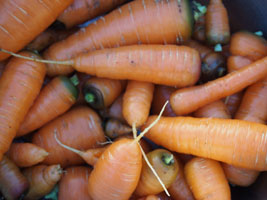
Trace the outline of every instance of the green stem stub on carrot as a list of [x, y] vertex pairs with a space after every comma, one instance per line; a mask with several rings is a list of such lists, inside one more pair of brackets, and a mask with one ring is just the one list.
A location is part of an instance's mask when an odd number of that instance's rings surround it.
[[101, 109], [105, 107], [103, 96], [100, 90], [94, 87], [90, 86], [89, 86], [85, 84], [82, 90], [85, 100], [92, 108], [97, 109]]
[[64, 85], [76, 100], [77, 100], [77, 99], [79, 95], [79, 90], [77, 88], [69, 78], [65, 76], [59, 76], [60, 81], [61, 80]]
[[165, 153], [163, 153], [161, 157], [162, 160], [164, 164], [169, 165], [167, 166], [174, 164], [174, 158], [173, 154]]

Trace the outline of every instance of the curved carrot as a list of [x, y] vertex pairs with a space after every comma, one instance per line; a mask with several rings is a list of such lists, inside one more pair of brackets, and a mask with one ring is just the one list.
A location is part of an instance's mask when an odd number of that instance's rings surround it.
[[196, 199], [206, 200], [210, 200], [214, 199], [219, 200], [230, 200], [231, 198], [230, 188], [220, 163], [209, 159], [199, 158], [194, 158], [185, 165], [185, 176], [188, 183]]
[[[47, 28], [58, 16], [64, 9], [72, 3], [72, 0], [60, 0], [56, 1], [52, 0], [44, 0], [40, 1], [32, 0], [19, 0], [15, 1], [3, 0], [0, 6], [0, 20], [0, 47], [11, 51], [16, 52], [20, 50], [26, 45], [30, 42], [39, 34]], [[0, 52], [0, 61], [6, 59], [10, 55]]]
[[150, 109], [153, 97], [154, 87], [155, 86], [151, 83], [134, 81], [128, 81], [127, 87], [123, 97], [123, 102], [122, 109], [123, 115], [129, 125], [132, 126], [134, 123], [136, 127], [138, 127], [145, 123], [149, 114]]
[[64, 167], [69, 165], [80, 164], [84, 162], [79, 156], [74, 153], [59, 146], [55, 139], [54, 134], [55, 130], [57, 132], [59, 140], [63, 143], [74, 148], [84, 149], [88, 149], [96, 147], [99, 147], [100, 143], [105, 141], [105, 137], [101, 125], [101, 121], [97, 114], [92, 110], [90, 108], [81, 106], [74, 108], [63, 115], [50, 122], [41, 128], [38, 132], [34, 134], [32, 141], [35, 144], [45, 149], [49, 154], [46, 158], [43, 163], [48, 164], [59, 164]]
[[45, 150], [31, 143], [12, 143], [6, 155], [19, 167], [29, 167], [37, 164], [43, 161], [48, 154]]
[[[165, 1], [143, 0], [135, 0], [113, 11], [107, 15], [101, 18], [86, 28], [82, 28], [77, 34], [74, 34], [63, 41], [54, 44], [45, 52], [44, 57], [50, 60], [64, 60], [72, 58], [76, 56], [80, 53], [91, 51], [97, 49], [109, 48], [114, 47], [137, 44], [173, 44], [180, 43], [186, 40], [190, 37], [192, 30], [192, 13], [188, 0], [173, 0]], [[48, 75], [53, 76], [59, 74], [70, 74], [74, 69], [70, 66], [65, 66], [51, 65], [48, 66]]]
[[205, 21], [206, 21], [206, 39], [208, 43], [213, 45], [218, 44], [226, 44], [229, 42], [230, 38], [230, 29], [229, 24], [228, 15], [227, 11], [222, 2], [222, 0], [210, 0], [207, 9]]
[[124, 124], [120, 121], [119, 120], [110, 118], [106, 123], [105, 121], [105, 135], [112, 139], [116, 138], [118, 137], [132, 132], [132, 128], [125, 124]]
[[239, 107], [243, 96], [243, 92], [239, 92], [237, 93], [236, 93], [232, 95], [228, 96], [225, 99], [224, 97], [224, 102], [228, 109], [228, 110], [230, 113], [233, 119], [234, 117], [234, 116]]
[[60, 115], [66, 112], [75, 102], [78, 97], [78, 91], [74, 84], [72, 83], [70, 79], [64, 76], [58, 76], [52, 80], [43, 88], [28, 112], [17, 133], [17, 137], [24, 135], [41, 127], [48, 122], [54, 119]]
[[178, 90], [171, 95], [170, 101], [172, 108], [177, 115], [181, 115], [185, 114], [190, 113], [207, 104], [233, 94], [262, 79], [266, 76], [267, 72], [267, 57], [265, 57], [260, 60], [254, 62], [244, 67], [221, 78], [214, 80], [202, 85], [187, 88]]
[[[20, 125], [27, 113], [34, 100], [37, 96], [41, 88], [45, 75], [46, 69], [44, 64], [26, 60], [18, 58], [12, 58], [8, 63], [5, 68], [4, 72], [0, 79], [0, 145], [0, 161], [2, 156], [8, 149], [18, 130]], [[35, 57], [40, 57], [30, 52], [23, 52], [19, 54], [21, 55]]]
[[227, 67], [228, 73], [230, 73], [234, 71], [238, 70], [243, 67], [252, 63], [252, 61], [248, 58], [241, 56], [230, 56], [229, 58], [228, 56], [227, 63]]

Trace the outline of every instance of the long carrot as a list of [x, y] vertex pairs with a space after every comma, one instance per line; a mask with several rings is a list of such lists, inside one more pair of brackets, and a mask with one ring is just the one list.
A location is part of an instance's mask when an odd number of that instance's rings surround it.
[[[4, 72], [0, 79], [0, 161], [2, 156], [8, 149], [20, 125], [27, 113], [34, 100], [37, 96], [41, 88], [44, 78], [46, 70], [45, 65], [43, 64], [18, 58], [12, 58], [8, 63], [5, 68]], [[40, 57], [30, 52], [23, 52], [19, 54], [21, 55], [35, 57]]]
[[[31, 41], [39, 34], [47, 28], [59, 15], [65, 8], [71, 4], [73, 0], [60, 0], [56, 1], [52, 0], [44, 0], [40, 1], [32, 0], [20, 0], [14, 1], [4, 0], [1, 1], [0, 10], [1, 15], [0, 16], [0, 47], [12, 51], [16, 52], [21, 49]], [[1, 52], [0, 55], [0, 61], [5, 59], [10, 56]]]
[[[150, 139], [157, 144], [167, 148], [172, 151], [183, 153], [191, 154], [220, 161], [240, 167], [262, 171], [263, 170], [267, 170], [266, 158], [267, 154], [267, 147], [266, 143], [267, 139], [267, 126], [257, 123], [240, 120], [225, 119], [205, 118], [179, 117], [162, 117], [155, 126], [154, 125], [146, 135], [146, 137]], [[142, 129], [149, 125], [154, 120], [156, 116], [150, 116], [148, 121]]]
[[178, 90], [171, 95], [170, 100], [171, 105], [174, 111], [177, 115], [181, 115], [186, 114], [192, 112], [205, 105], [212, 102], [233, 94], [262, 79], [266, 76], [267, 72], [267, 57], [265, 57], [260, 60], [254, 62], [244, 67], [221, 78], [214, 80], [202, 85], [187, 88]]
[[60, 115], [66, 112], [75, 102], [78, 97], [78, 90], [75, 86], [70, 79], [64, 76], [58, 76], [51, 81], [43, 88], [28, 112], [17, 133], [17, 137], [24, 135], [41, 127], [48, 122], [54, 119]]
[[[78, 33], [71, 36], [65, 40], [54, 44], [46, 51], [44, 55], [46, 59], [55, 60], [64, 60], [72, 58], [81, 53], [99, 49], [115, 47], [127, 45], [140, 44], [173, 44], [180, 43], [186, 40], [190, 37], [192, 30], [192, 13], [188, 0], [173, 0], [165, 1], [143, 0], [135, 0], [115, 10], [109, 14], [101, 18], [86, 28], [82, 28]], [[59, 74], [67, 74], [72, 72], [73, 68], [69, 66], [48, 65], [48, 75], [53, 76]]]

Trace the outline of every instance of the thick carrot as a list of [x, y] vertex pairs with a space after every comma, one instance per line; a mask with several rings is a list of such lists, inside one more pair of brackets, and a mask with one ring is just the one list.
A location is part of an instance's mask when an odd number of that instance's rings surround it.
[[112, 10], [118, 6], [122, 4], [128, 0], [74, 0], [74, 2], [66, 9], [64, 11], [57, 19], [59, 21], [63, 23], [66, 27], [66, 28], [70, 28], [76, 25], [81, 24], [86, 21], [94, 18]]
[[20, 171], [18, 167], [9, 159], [5, 156], [3, 156], [3, 158], [0, 163], [0, 191], [5, 198], [5, 199], [10, 200], [14, 200], [18, 199], [24, 195], [24, 194], [27, 190], [29, 186], [28, 180], [26, 178]]
[[206, 39], [208, 43], [213, 45], [218, 44], [226, 44], [229, 42], [230, 38], [230, 29], [227, 11], [222, 2], [222, 0], [210, 0], [207, 8], [207, 12], [205, 17], [206, 27]]
[[71, 167], [66, 169], [59, 183], [59, 185], [58, 200], [77, 200], [75, 199], [82, 200], [91, 200], [91, 199], [88, 192], [88, 181], [91, 170], [90, 168], [82, 166], [77, 166], [79, 167]]
[[24, 198], [26, 200], [34, 200], [39, 199], [50, 192], [54, 187], [56, 183], [60, 180], [62, 174], [62, 170], [60, 166], [61, 165], [49, 165], [51, 166], [43, 165], [38, 165], [28, 168], [26, 168], [22, 171], [28, 180], [30, 184], [29, 190]]
[[[109, 14], [101, 18], [86, 28], [82, 28], [78, 33], [71, 36], [65, 40], [54, 44], [46, 51], [44, 55], [46, 59], [55, 60], [64, 60], [72, 58], [81, 53], [98, 49], [108, 48], [136, 44], [173, 44], [180, 43], [187, 40], [191, 36], [192, 28], [192, 13], [188, 0], [171, 0], [167, 1], [143, 0], [135, 0], [115, 10]], [[53, 76], [59, 74], [67, 74], [72, 72], [73, 68], [69, 66], [48, 65], [48, 75]]]
[[70, 79], [64, 76], [58, 76], [51, 81], [43, 88], [28, 112], [17, 133], [17, 137], [24, 135], [33, 131], [41, 127], [50, 121], [54, 119], [60, 115], [66, 112], [75, 102], [78, 97], [78, 90], [75, 86]]
[[44, 162], [46, 164], [60, 164], [64, 167], [69, 165], [80, 164], [84, 162], [79, 156], [74, 153], [59, 146], [55, 139], [54, 134], [55, 130], [57, 132], [59, 140], [63, 143], [74, 148], [85, 149], [99, 147], [101, 142], [105, 142], [105, 137], [101, 125], [101, 121], [97, 114], [92, 110], [90, 108], [81, 106], [74, 108], [63, 115], [50, 122], [41, 128], [38, 132], [34, 134], [32, 141], [35, 144], [45, 149], [49, 154], [46, 158]]
[[240, 92], [236, 93], [232, 95], [228, 96], [225, 99], [224, 97], [224, 102], [226, 105], [233, 119], [234, 117], [234, 116], [239, 107], [240, 104], [243, 96], [243, 92]]
[[[30, 42], [39, 34], [47, 28], [59, 15], [65, 8], [71, 4], [73, 0], [60, 0], [56, 1], [52, 0], [44, 0], [40, 1], [32, 0], [20, 0], [14, 1], [5, 0], [1, 1], [0, 10], [0, 47], [12, 51], [17, 52]], [[0, 52], [0, 61], [6, 59], [10, 55]]]
[[136, 127], [140, 127], [143, 123], [144, 124], [147, 119], [149, 115], [151, 105], [153, 97], [154, 88], [154, 84], [145, 82], [132, 81], [128, 81], [127, 87], [123, 97], [123, 102], [122, 109], [123, 115], [129, 125], [132, 126], [134, 123]]
[[174, 111], [177, 115], [181, 115], [185, 114], [190, 113], [205, 105], [222, 98], [231, 95], [264, 78], [267, 74], [267, 57], [265, 57], [260, 60], [254, 62], [244, 67], [221, 78], [214, 80], [202, 85], [187, 88], [178, 90], [171, 95], [170, 100], [171, 105]]
[[188, 183], [194, 195], [197, 200], [230, 200], [231, 198], [230, 188], [220, 163], [209, 159], [199, 158], [194, 158], [185, 165], [185, 176]]
[[[0, 161], [2, 156], [8, 149], [20, 125], [27, 113], [34, 100], [37, 96], [41, 88], [45, 75], [46, 69], [44, 64], [26, 60], [18, 58], [12, 58], [8, 63], [5, 68], [4, 72], [0, 79]], [[21, 55], [35, 57], [40, 57], [30, 52], [23, 52], [19, 54]]]
[[43, 161], [48, 154], [45, 150], [38, 146], [31, 143], [12, 143], [6, 155], [19, 167], [29, 167], [37, 164]]
[[110, 118], [105, 123], [105, 135], [112, 139], [116, 138], [118, 137], [132, 132], [132, 128], [127, 125], [116, 119]]
[[121, 93], [125, 87], [126, 84], [125, 81], [117, 80], [102, 78], [92, 77], [85, 82], [82, 87], [83, 97], [84, 95], [85, 100], [89, 105], [95, 109], [103, 109], [109, 107], [114, 101]]
[[230, 73], [239, 69], [243, 67], [252, 63], [252, 61], [248, 58], [241, 56], [230, 56], [229, 58], [228, 56], [227, 63], [227, 69], [228, 73]]
[[[179, 117], [162, 117], [150, 130], [146, 135], [147, 138], [160, 145], [172, 151], [183, 153], [192, 154], [197, 156], [204, 157], [220, 161], [237, 166], [261, 171], [262, 170], [267, 170], [266, 158], [267, 154], [267, 147], [266, 143], [267, 139], [267, 126], [257, 123], [240, 120], [225, 119], [205, 118]], [[149, 125], [157, 116], [150, 116], [148, 121], [142, 129]]]

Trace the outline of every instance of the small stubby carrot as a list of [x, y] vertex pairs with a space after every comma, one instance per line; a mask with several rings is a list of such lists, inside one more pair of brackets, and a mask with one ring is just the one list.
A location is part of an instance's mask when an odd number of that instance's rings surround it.
[[177, 115], [183, 115], [194, 111], [203, 106], [212, 102], [233, 94], [240, 91], [250, 85], [266, 77], [267, 71], [267, 57], [265, 57], [248, 65], [238, 70], [228, 74], [225, 76], [209, 82], [201, 85], [180, 89], [179, 89], [172, 94], [170, 98], [170, 101], [172, 108]]
[[233, 119], [239, 107], [242, 100], [243, 94], [243, 92], [239, 92], [237, 93], [236, 93], [232, 95], [228, 96], [225, 99], [224, 97], [224, 102], [226, 105]]
[[[1, 21], [0, 22], [1, 26], [0, 31], [0, 48], [4, 48], [11, 51], [16, 52], [22, 49], [26, 45], [30, 42], [39, 34], [47, 28], [59, 15], [64, 9], [72, 3], [72, 0], [58, 0], [60, 1], [48, 0], [39, 1], [31, 0], [22, 0], [14, 1], [5, 0], [1, 1], [0, 10], [1, 15], [0, 16]], [[0, 52], [0, 62], [10, 56], [1, 52]]]
[[85, 99], [85, 100], [92, 108], [97, 109], [103, 109], [109, 107], [114, 101], [122, 92], [125, 88], [126, 82], [122, 80], [118, 80], [102, 78], [101, 78], [94, 77], [90, 78], [83, 84], [82, 89], [83, 95]]
[[184, 170], [186, 179], [196, 199], [197, 200], [230, 200], [231, 198], [230, 188], [220, 163], [213, 160], [202, 158], [194, 158], [186, 164]]
[[245, 57], [253, 61], [255, 61], [264, 57], [267, 55], [267, 41], [262, 37], [256, 35], [256, 34], [246, 31], [240, 31], [235, 33], [231, 36], [230, 47], [230, 53], [233, 55], [237, 55]]
[[21, 198], [27, 190], [29, 186], [29, 183], [25, 176], [21, 173], [20, 169], [14, 164], [15, 163], [5, 156], [4, 155], [0, 163], [0, 191], [5, 198], [5, 199], [10, 200], [15, 200]]
[[119, 137], [119, 136], [127, 134], [132, 132], [132, 128], [126, 124], [122, 123], [120, 120], [116, 119], [109, 118], [105, 123], [105, 127], [104, 132], [105, 130], [105, 135], [112, 139]]
[[228, 56], [227, 63], [227, 69], [228, 73], [230, 73], [239, 69], [243, 67], [252, 63], [252, 61], [248, 58], [241, 56], [230, 56], [229, 58]]
[[[3, 154], [7, 151], [19, 128], [19, 127], [38, 94], [40, 91], [46, 72], [46, 68], [44, 64], [18, 58], [11, 58], [6, 66], [4, 71], [0, 79], [0, 145], [0, 161]], [[32, 53], [24, 51], [19, 54], [21, 55], [40, 58], [40, 57]]]
[[[172, 153], [167, 150], [163, 149], [156, 149], [146, 154], [147, 158], [149, 161], [151, 165], [157, 173], [165, 187], [168, 188], [174, 181], [177, 175], [179, 170], [180, 170], [176, 159]], [[164, 191], [163, 187], [161, 185], [155, 176], [152, 172], [149, 166], [143, 161], [142, 169], [139, 181], [134, 193], [135, 195], [140, 196], [154, 195]]]
[[88, 107], [82, 106], [72, 109], [44, 126], [37, 132], [33, 135], [32, 143], [37, 145], [45, 149], [49, 154], [46, 158], [43, 163], [48, 164], [60, 164], [63, 168], [70, 165], [81, 164], [85, 162], [79, 156], [72, 152], [61, 147], [56, 141], [54, 135], [55, 130], [58, 137], [61, 142], [71, 147], [78, 149], [87, 149], [99, 147], [101, 143], [106, 141], [103, 130], [101, 124], [101, 120], [97, 114], [93, 110]]
[[54, 119], [67, 111], [77, 101], [79, 91], [74, 84], [68, 77], [64, 76], [59, 76], [54, 78], [43, 88], [33, 104], [29, 110], [16, 135], [18, 137], [22, 136], [35, 130], [41, 127], [50, 121]]
[[29, 182], [30, 183], [29, 190], [23, 199], [28, 200], [35, 200], [40, 198], [44, 196], [49, 193], [60, 179], [62, 175], [62, 168], [58, 165], [37, 165], [35, 166], [23, 169], [23, 171], [22, 172]]
[[59, 183], [58, 199], [61, 200], [67, 200], [65, 199], [72, 200], [77, 200], [75, 199], [84, 200], [91, 200], [91, 199], [88, 192], [88, 181], [91, 170], [89, 167], [79, 166], [75, 167], [70, 167], [65, 170]]
[[219, 44], [227, 44], [230, 40], [230, 29], [228, 15], [227, 11], [222, 1], [223, 0], [210, 0], [208, 5], [207, 10], [205, 17], [205, 21], [206, 25], [205, 29], [206, 31], [206, 39], [208, 43], [212, 45]]
[[[262, 124], [241, 120], [209, 118], [177, 117], [161, 117], [157, 123], [150, 129], [146, 135], [146, 137], [155, 143], [175, 152], [191, 154], [197, 156], [217, 160], [239, 167], [261, 171], [267, 170], [266, 158], [267, 154], [267, 126]], [[142, 128], [142, 130], [154, 121], [157, 116], [150, 116], [146, 124]]]
[[38, 146], [31, 143], [12, 143], [7, 153], [6, 152], [6, 156], [10, 159], [19, 167], [29, 167], [37, 164], [43, 161], [48, 154], [44, 149]]

